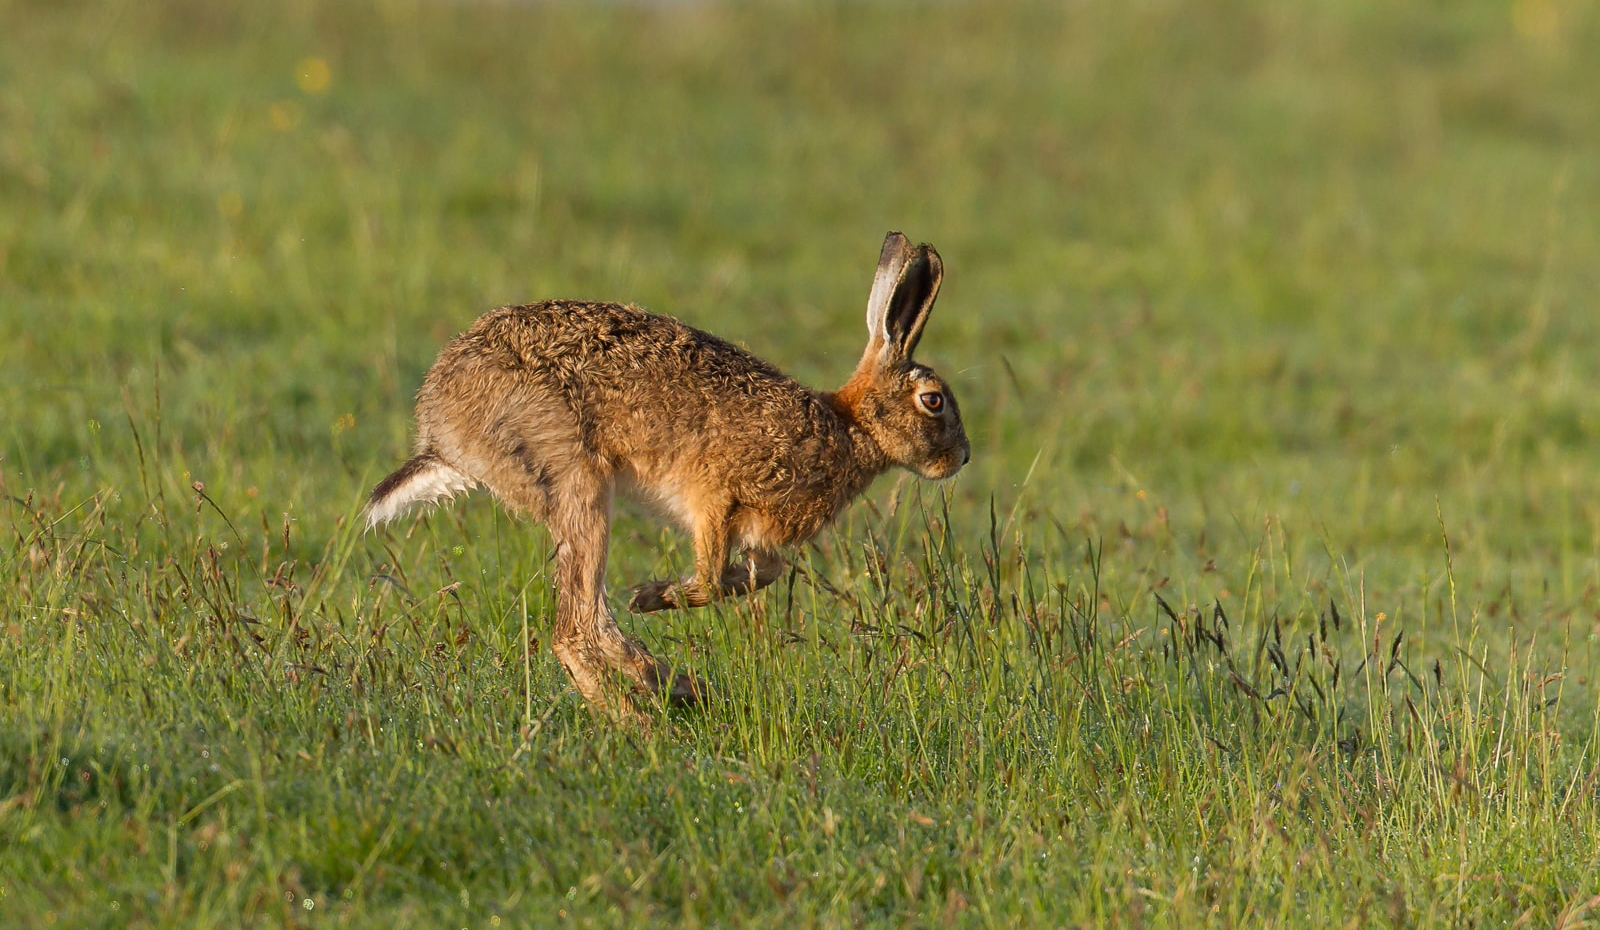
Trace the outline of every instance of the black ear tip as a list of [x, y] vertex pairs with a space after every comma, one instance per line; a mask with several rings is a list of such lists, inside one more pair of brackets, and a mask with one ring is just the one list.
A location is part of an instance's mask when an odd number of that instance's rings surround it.
[[898, 231], [891, 231], [885, 237], [880, 254], [880, 266], [892, 262], [904, 262], [907, 256], [912, 250], [906, 237]]

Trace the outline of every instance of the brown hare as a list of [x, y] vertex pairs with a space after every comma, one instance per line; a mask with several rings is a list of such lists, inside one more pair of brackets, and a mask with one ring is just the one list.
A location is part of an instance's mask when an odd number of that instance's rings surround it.
[[418, 392], [416, 454], [374, 488], [363, 513], [372, 528], [410, 509], [483, 485], [509, 509], [545, 522], [556, 546], [556, 606], [552, 650], [591, 706], [636, 713], [633, 695], [615, 690], [617, 672], [637, 689], [688, 702], [703, 697], [703, 686], [689, 675], [676, 675], [615, 623], [604, 588], [613, 498], [617, 490], [662, 508], [694, 535], [694, 575], [680, 581], [654, 581], [637, 586], [631, 604], [638, 611], [701, 606], [717, 598], [756, 591], [778, 579], [784, 564], [778, 549], [810, 539], [890, 465], [938, 480], [952, 476], [969, 460], [970, 450], [954, 395], [938, 374], [911, 359], [941, 285], [942, 263], [936, 251], [891, 231], [884, 242], [867, 308], [868, 345], [852, 376], [835, 392], [812, 391], [739, 347], [668, 317], [623, 305], [560, 300], [492, 310], [444, 347]]

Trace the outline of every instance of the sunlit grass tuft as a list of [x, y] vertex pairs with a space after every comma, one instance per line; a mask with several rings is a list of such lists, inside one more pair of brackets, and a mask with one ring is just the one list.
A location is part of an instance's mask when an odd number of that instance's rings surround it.
[[[1409, 644], [1406, 628], [1336, 596], [1317, 612], [1286, 617], [1271, 607], [1175, 606], [1157, 594], [1127, 614], [1104, 603], [1097, 541], [1044, 550], [993, 535], [957, 546], [942, 498], [908, 501], [812, 553], [774, 593], [702, 615], [633, 624], [657, 650], [711, 678], [718, 697], [698, 712], [666, 711], [652, 734], [591, 717], [538, 645], [549, 594], [539, 553], [487, 506], [439, 513], [407, 531], [371, 541], [346, 528], [320, 553], [296, 559], [293, 526], [245, 529], [198, 491], [192, 507], [14, 500], [12, 623], [6, 634], [8, 727], [0, 755], [8, 833], [30, 856], [8, 859], [7, 901], [21, 913], [52, 906], [70, 887], [69, 922], [115, 904], [138, 919], [223, 923], [303, 918], [297, 907], [358, 925], [379, 912], [470, 921], [547, 919], [551, 910], [611, 918], [884, 920], [971, 912], [991, 920], [1099, 921], [1134, 910], [1161, 922], [1256, 920], [1396, 909], [1423, 923], [1500, 922], [1565, 908], [1593, 870], [1597, 725], [1589, 708], [1563, 715], [1567, 675], [1517, 645], [1502, 665], [1463, 637], [1458, 649], [1427, 655]], [[150, 539], [129, 532], [141, 512], [160, 528]], [[83, 843], [112, 858], [79, 861]]]

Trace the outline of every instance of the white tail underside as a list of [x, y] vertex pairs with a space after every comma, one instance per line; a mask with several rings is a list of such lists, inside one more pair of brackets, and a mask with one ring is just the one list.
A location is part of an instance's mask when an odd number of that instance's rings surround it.
[[[380, 495], [376, 492], [363, 511], [368, 529], [372, 529], [397, 517], [418, 505], [431, 504], [454, 497], [458, 493], [475, 489], [477, 482], [463, 473], [435, 459], [429, 459], [414, 466], [409, 463], [395, 474], [404, 476], [390, 486], [390, 478], [379, 485]], [[411, 473], [404, 474], [409, 466]]]

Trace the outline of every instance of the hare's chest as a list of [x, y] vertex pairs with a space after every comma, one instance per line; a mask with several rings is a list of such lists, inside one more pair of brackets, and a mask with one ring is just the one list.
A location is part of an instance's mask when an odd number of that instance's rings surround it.
[[742, 546], [773, 548], [800, 544], [816, 535], [830, 522], [847, 501], [808, 497], [789, 501], [768, 500], [757, 506], [741, 506], [734, 512], [733, 535]]
[[670, 469], [660, 467], [655, 463], [634, 461], [625, 463], [613, 473], [614, 487], [618, 495], [640, 503], [650, 510], [682, 527], [692, 527], [695, 521], [696, 503], [691, 487], [672, 473]]

